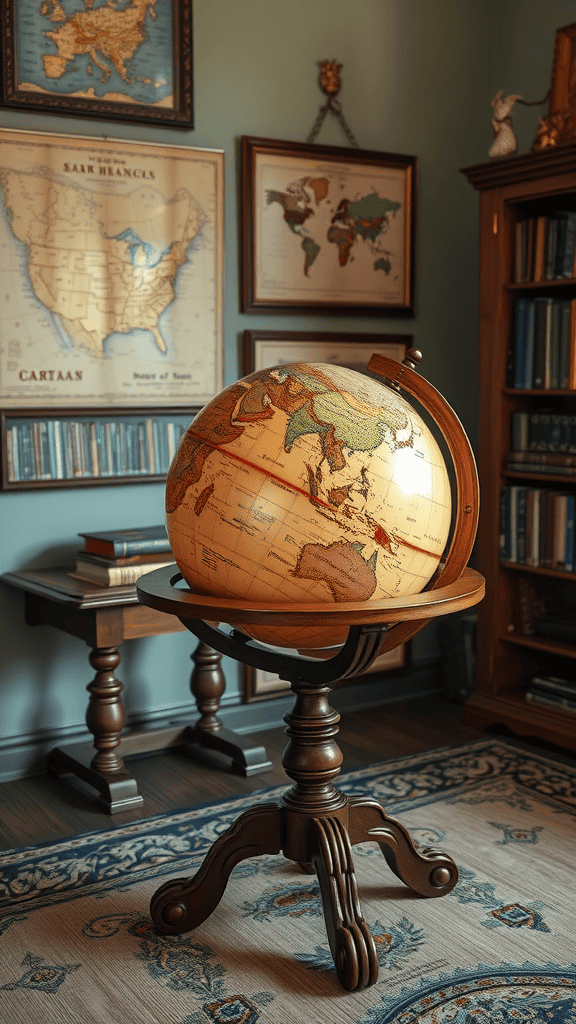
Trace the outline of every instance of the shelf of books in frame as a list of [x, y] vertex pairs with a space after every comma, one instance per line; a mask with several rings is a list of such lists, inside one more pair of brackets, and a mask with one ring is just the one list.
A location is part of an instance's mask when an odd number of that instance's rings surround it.
[[487, 568], [487, 592], [494, 598], [478, 611], [477, 687], [466, 705], [465, 718], [469, 725], [502, 727], [576, 750], [576, 559], [574, 523], [576, 516], [576, 267], [575, 259], [576, 189], [574, 173], [576, 145], [572, 144], [464, 170], [480, 193], [480, 371], [478, 462], [483, 505], [478, 532], [478, 557]]
[[161, 481], [165, 479], [180, 438], [198, 410], [198, 406], [182, 407], [163, 408], [120, 408], [112, 412], [108, 409], [15, 409], [0, 411], [0, 447], [1, 467], [0, 486], [2, 490], [12, 490]]

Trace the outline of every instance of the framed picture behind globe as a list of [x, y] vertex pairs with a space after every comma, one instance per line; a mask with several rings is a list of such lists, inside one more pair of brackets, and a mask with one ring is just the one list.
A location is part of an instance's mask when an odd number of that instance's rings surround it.
[[74, 0], [63, 5], [57, 0], [40, 3], [35, 0], [2, 0], [0, 25], [1, 61], [0, 101], [2, 106], [46, 113], [185, 129], [193, 129], [192, 0], [133, 0], [120, 4], [113, 2], [102, 3]]
[[241, 302], [242, 312], [299, 312], [414, 315], [415, 303], [414, 288], [417, 157], [344, 148], [295, 143], [243, 136], [241, 148], [242, 193]]
[[[371, 355], [376, 352], [401, 362], [413, 341], [413, 336], [402, 334], [356, 334], [325, 332], [304, 332], [248, 330], [243, 333], [243, 371], [244, 375], [273, 366], [296, 362], [318, 362], [335, 363], [364, 373]], [[280, 696], [289, 692], [290, 686], [276, 675], [245, 667], [244, 684], [245, 698], [247, 702]], [[379, 657], [361, 678], [370, 678], [377, 674], [406, 669], [409, 645], [403, 644]]]
[[334, 363], [365, 373], [371, 354], [378, 353], [401, 362], [414, 341], [410, 334], [389, 334], [318, 332], [304, 332], [253, 330], [245, 330], [243, 341], [243, 371], [244, 375], [276, 365], [298, 362], [315, 362]]
[[[247, 703], [254, 701], [269, 699], [286, 695], [290, 692], [290, 685], [275, 674], [244, 666], [244, 698]], [[388, 673], [406, 672], [409, 666], [409, 657], [410, 643], [405, 643], [385, 653], [376, 659], [367, 671], [360, 676], [343, 680], [341, 685], [338, 681], [331, 686], [347, 685], [361, 681], [370, 681], [376, 676]]]

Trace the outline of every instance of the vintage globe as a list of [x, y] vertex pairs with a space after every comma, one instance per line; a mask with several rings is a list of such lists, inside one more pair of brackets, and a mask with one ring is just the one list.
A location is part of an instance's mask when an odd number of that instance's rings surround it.
[[[335, 364], [298, 363], [282, 365], [251, 374], [224, 390], [200, 412], [183, 435], [169, 472], [166, 491], [167, 529], [175, 561], [187, 584], [196, 593], [260, 602], [292, 602], [302, 609], [307, 603], [362, 602], [419, 593], [431, 579], [443, 553], [449, 533], [451, 514], [451, 486], [441, 451], [425, 422], [398, 392], [364, 374]], [[301, 627], [242, 627], [250, 636], [265, 643], [307, 651], [339, 645], [346, 640], [347, 625], [317, 628], [307, 623]]]

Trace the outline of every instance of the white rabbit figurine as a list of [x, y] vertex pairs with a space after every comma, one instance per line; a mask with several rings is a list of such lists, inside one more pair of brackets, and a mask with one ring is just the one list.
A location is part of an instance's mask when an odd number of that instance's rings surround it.
[[489, 157], [500, 157], [509, 155], [516, 152], [518, 144], [513, 128], [510, 113], [515, 102], [523, 98], [515, 94], [503, 99], [502, 90], [500, 90], [491, 102], [494, 112], [491, 122], [495, 137], [489, 152]]

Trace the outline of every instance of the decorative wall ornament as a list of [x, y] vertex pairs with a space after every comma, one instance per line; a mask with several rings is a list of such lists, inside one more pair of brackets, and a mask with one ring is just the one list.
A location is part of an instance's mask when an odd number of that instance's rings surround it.
[[307, 144], [313, 143], [320, 132], [328, 111], [332, 112], [339, 122], [351, 146], [360, 148], [343, 115], [341, 104], [335, 99], [341, 87], [341, 78], [340, 73], [343, 65], [334, 60], [324, 60], [319, 63], [320, 71], [319, 82], [322, 89], [328, 98], [327, 102], [320, 108], [313, 126], [306, 140]]

